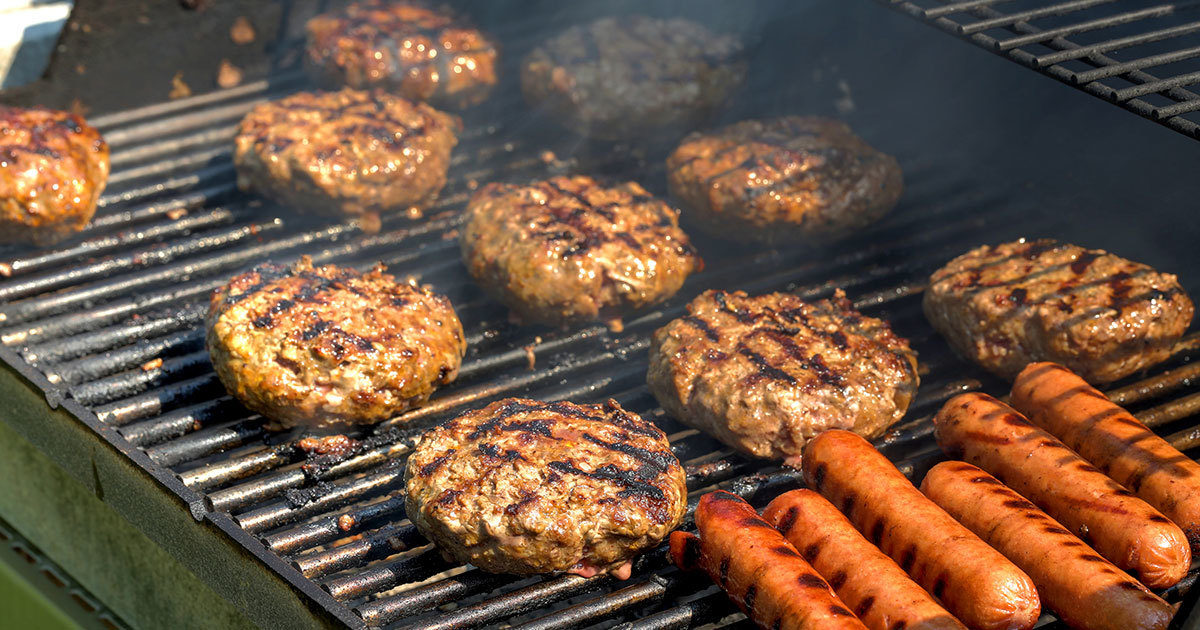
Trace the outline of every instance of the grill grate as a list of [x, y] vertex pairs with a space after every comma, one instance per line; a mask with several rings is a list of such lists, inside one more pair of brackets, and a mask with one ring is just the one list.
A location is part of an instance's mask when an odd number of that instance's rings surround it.
[[1134, 8], [1116, 0], [1076, 0], [1048, 3], [1043, 0], [877, 0], [1004, 57], [1189, 136], [1200, 139], [1200, 94], [1189, 87], [1200, 83], [1200, 46], [1195, 46], [1200, 28], [1200, 1], [1168, 2]]
[[[45, 251], [0, 250], [0, 357], [44, 391], [49, 402], [67, 409], [187, 503], [195, 517], [213, 523], [321, 607], [350, 627], [464, 628], [504, 622], [535, 628], [562, 628], [637, 620], [637, 627], [682, 628], [721, 620], [738, 622], [729, 603], [705, 579], [676, 572], [660, 548], [639, 558], [631, 581], [558, 576], [518, 580], [448, 563], [416, 533], [404, 513], [401, 483], [404, 459], [421, 428], [508, 395], [596, 402], [610, 397], [662, 426], [687, 471], [692, 508], [701, 491], [717, 485], [759, 503], [801, 483], [796, 472], [740, 458], [707, 436], [667, 418], [644, 387], [648, 334], [680, 313], [687, 300], [706, 287], [792, 291], [806, 298], [823, 298], [841, 286], [867, 313], [885, 318], [918, 349], [926, 373], [908, 419], [878, 444], [909, 473], [918, 473], [937, 458], [928, 417], [945, 399], [959, 392], [1003, 386], [952, 357], [921, 315], [920, 295], [928, 273], [971, 243], [995, 240], [997, 230], [1020, 219], [1023, 230], [1038, 231], [1036, 219], [959, 186], [967, 177], [941, 160], [905, 163], [907, 190], [898, 211], [836, 250], [757, 250], [698, 240], [709, 266], [663, 307], [632, 315], [621, 334], [597, 324], [570, 331], [511, 327], [502, 308], [486, 299], [464, 274], [453, 237], [459, 210], [475, 184], [496, 180], [518, 181], [565, 171], [599, 172], [638, 180], [661, 193], [662, 161], [627, 148], [582, 146], [513, 117], [521, 108], [501, 94], [487, 119], [467, 120], [443, 199], [420, 220], [387, 216], [380, 234], [364, 235], [355, 224], [313, 221], [236, 192], [228, 147], [234, 123], [255, 103], [290, 92], [301, 85], [297, 76], [95, 119], [110, 140], [117, 169], [93, 224], [76, 240]], [[382, 259], [397, 275], [415, 277], [450, 296], [467, 330], [469, 349], [458, 382], [437, 392], [429, 404], [397, 420], [351, 434], [363, 440], [363, 449], [342, 459], [308, 458], [295, 445], [298, 434], [273, 434], [225, 393], [209, 366], [200, 328], [208, 293], [235, 272], [268, 257], [288, 262], [301, 256], [365, 268]], [[1194, 334], [1156, 376], [1113, 393], [1182, 448], [1200, 447], [1200, 435], [1178, 423], [1200, 410], [1199, 368], [1188, 363], [1200, 344]], [[547, 149], [570, 160], [542, 156]]]

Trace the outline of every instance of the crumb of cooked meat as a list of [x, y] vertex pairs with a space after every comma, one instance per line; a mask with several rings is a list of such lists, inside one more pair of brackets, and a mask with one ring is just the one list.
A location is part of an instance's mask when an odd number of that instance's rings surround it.
[[230, 37], [233, 42], [239, 45], [243, 45], [251, 43], [256, 39], [256, 32], [251, 22], [244, 16], [238, 16], [232, 24], [230, 31]]

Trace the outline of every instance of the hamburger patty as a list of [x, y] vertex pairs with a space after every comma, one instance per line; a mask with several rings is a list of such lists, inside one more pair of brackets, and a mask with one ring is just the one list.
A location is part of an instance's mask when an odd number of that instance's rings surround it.
[[1049, 240], [1022, 241], [979, 247], [949, 262], [931, 276], [922, 306], [929, 321], [958, 353], [1005, 379], [1011, 379], [1030, 362], [1049, 361], [1061, 363], [1094, 385], [1111, 382], [1167, 359], [1175, 342], [1190, 326], [1194, 305], [1173, 275], [1161, 273], [1147, 266], [1104, 252]]
[[656, 331], [651, 341], [648, 383], [651, 391], [666, 411], [688, 425], [706, 432], [739, 451], [756, 457], [797, 461], [807, 440], [826, 429], [847, 429], [871, 439], [902, 418], [919, 385], [916, 356], [906, 340], [895, 335], [886, 322], [857, 313], [839, 289], [834, 298], [809, 304], [790, 294], [778, 293], [752, 297], [742, 292], [707, 291], [687, 305], [687, 314]]
[[681, 18], [659, 19], [641, 16], [606, 17], [586, 25], [569, 28], [530, 53], [522, 63], [521, 87], [530, 104], [543, 106], [565, 126], [583, 135], [612, 140], [646, 137], [678, 137], [713, 117], [743, 81], [746, 69], [740, 43], [733, 37], [715, 34], [698, 24]]
[[70, 113], [39, 108], [27, 109], [0, 106], [0, 243], [29, 243], [49, 245], [83, 229], [92, 216], [109, 175], [109, 149], [97, 130], [87, 125], [81, 117]]
[[493, 183], [481, 189], [468, 204], [460, 239], [465, 265], [481, 287], [527, 321], [564, 324], [584, 320], [616, 318], [623, 312], [661, 301], [677, 292], [689, 274], [703, 265], [686, 235], [678, 227], [677, 212], [634, 182], [605, 187], [589, 176], [557, 177], [525, 186]]
[[629, 577], [630, 561], [640, 552], [656, 545], [683, 519], [687, 500], [685, 474], [661, 430], [615, 403], [582, 405], [511, 398], [471, 411], [426, 433], [406, 463], [407, 514], [420, 531], [453, 558], [491, 572], [521, 574], [567, 571], [587, 576], [609, 571], [623, 579]]
[[797, 241], [817, 242], [851, 233], [880, 219], [897, 203], [903, 189], [902, 176], [897, 160], [870, 147], [841, 122], [823, 118], [794, 116], [774, 119], [743, 121], [712, 132], [692, 133], [667, 159], [670, 193], [682, 202], [688, 219], [716, 236], [747, 242], [783, 243]]
[[264, 264], [233, 278], [227, 286], [213, 293], [207, 318], [207, 345], [216, 373], [229, 392], [249, 408], [263, 415], [271, 428], [380, 422], [426, 401], [436, 386], [454, 381], [466, 348], [462, 327], [449, 301], [428, 289], [398, 282], [380, 265], [367, 274], [331, 265], [314, 268], [306, 257], [292, 267]]
[[352, 3], [341, 12], [318, 15], [308, 22], [307, 69], [318, 81], [330, 87], [347, 86], [356, 88], [381, 87], [411, 100], [428, 101], [440, 107], [461, 108], [483, 102], [497, 82], [497, 50], [485, 35], [445, 9], [432, 9], [419, 3], [374, 1]]
[[348, 89], [326, 93], [299, 93], [255, 107], [242, 121], [235, 141], [234, 162], [238, 172], [239, 188], [253, 189], [288, 206], [310, 213], [365, 215], [367, 230], [378, 229], [378, 213], [386, 210], [428, 206], [445, 184], [452, 149], [456, 143], [457, 119], [423, 104], [410, 102], [377, 90], [369, 92]]

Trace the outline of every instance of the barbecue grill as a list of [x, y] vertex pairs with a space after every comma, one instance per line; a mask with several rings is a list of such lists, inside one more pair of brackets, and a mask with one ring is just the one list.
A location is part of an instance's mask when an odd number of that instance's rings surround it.
[[[664, 194], [663, 149], [579, 141], [527, 108], [514, 88], [515, 61], [542, 37], [582, 17], [541, 7], [504, 20], [504, 7], [475, 7], [480, 21], [505, 45], [506, 83], [484, 107], [468, 112], [442, 199], [421, 218], [385, 215], [380, 233], [364, 234], [356, 224], [301, 217], [235, 189], [229, 143], [236, 123], [253, 104], [308, 87], [301, 73], [284, 68], [234, 89], [91, 116], [112, 146], [113, 174], [94, 221], [79, 237], [50, 248], [0, 250], [0, 389], [6, 402], [0, 425], [0, 514], [134, 626], [224, 625], [455, 628], [508, 624], [531, 628], [605, 627], [672, 628], [747, 624], [708, 579], [675, 571], [662, 547], [641, 556], [629, 581], [568, 575], [528, 578], [492, 575], [445, 561], [405, 519], [402, 492], [403, 461], [422, 428], [512, 394], [590, 403], [612, 398], [662, 427], [686, 468], [691, 501], [715, 485], [760, 505], [801, 482], [797, 472], [744, 458], [662, 413], [645, 387], [647, 338], [703, 289], [786, 290], [814, 300], [843, 287], [859, 309], [888, 320], [920, 353], [923, 386], [907, 417], [877, 444], [907, 472], [918, 476], [939, 457], [928, 418], [948, 396], [975, 389], [1001, 394], [1007, 386], [953, 356], [920, 314], [921, 293], [928, 273], [971, 246], [1023, 236], [1049, 236], [1106, 249], [1178, 274], [1191, 295], [1200, 294], [1200, 260], [1185, 164], [1195, 164], [1195, 140], [1173, 134], [963, 46], [869, 3], [776, 3], [739, 23], [751, 51], [750, 86], [724, 119], [792, 113], [839, 114], [872, 144], [899, 157], [907, 189], [896, 212], [846, 242], [827, 247], [766, 250], [696, 239], [707, 264], [672, 301], [628, 316], [622, 333], [597, 324], [565, 330], [508, 324], [505, 311], [473, 285], [459, 261], [455, 230], [462, 205], [477, 185], [579, 171], [635, 180]], [[467, 330], [469, 349], [457, 382], [436, 392], [427, 405], [376, 427], [349, 431], [363, 446], [346, 456], [308, 456], [295, 445], [301, 432], [273, 433], [223, 391], [203, 347], [202, 320], [209, 292], [237, 271], [267, 259], [285, 263], [301, 256], [364, 268], [382, 259], [398, 277], [413, 276], [451, 298]], [[1108, 393], [1183, 451], [1200, 446], [1194, 417], [1200, 410], [1200, 333], [1192, 332], [1161, 367], [1119, 383]], [[679, 10], [721, 28], [720, 10], [683, 5], [650, 10]], [[1181, 600], [1196, 578], [1195, 572], [1165, 596]]]

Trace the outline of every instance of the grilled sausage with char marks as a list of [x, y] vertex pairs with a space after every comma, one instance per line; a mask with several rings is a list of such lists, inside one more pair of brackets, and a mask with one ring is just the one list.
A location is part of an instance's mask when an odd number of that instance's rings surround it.
[[1071, 627], [1092, 630], [1163, 630], [1170, 621], [1173, 611], [1171, 606], [1101, 557], [1075, 536], [1023, 497], [981, 469], [963, 462], [942, 462], [928, 472], [921, 486], [922, 491], [937, 504], [1011, 560], [1032, 577], [1045, 604], [1050, 607]]
[[1011, 404], [1034, 424], [1054, 435], [1102, 471], [1149, 503], [1182, 528], [1194, 551], [1200, 548], [1200, 465], [1158, 436], [1136, 418], [1065, 367], [1050, 363], [1029, 364], [1018, 376], [1012, 387]]
[[699, 536], [683, 532], [673, 532], [670, 542], [672, 558], [681, 569], [702, 568], [759, 627], [777, 630], [833, 630], [866, 628], [842, 602], [826, 582], [776, 529], [760, 518], [755, 510], [742, 499], [728, 492], [716, 491], [702, 496], [695, 513]]
[[957, 396], [946, 402], [934, 419], [937, 442], [947, 454], [979, 466], [1040, 507], [1119, 567], [1131, 573], [1150, 588], [1160, 589], [1172, 586], [1186, 575], [1191, 558], [1188, 542], [1182, 531], [1159, 512], [1105, 475], [1050, 434], [1034, 426], [1009, 406], [985, 394], [970, 393]]
[[838, 595], [868, 627], [874, 630], [965, 630], [964, 626], [941, 606], [891, 559], [863, 537], [837, 508], [813, 490], [797, 489], [776, 497], [764, 510], [763, 519], [777, 528], [833, 587]]
[[915, 581], [940, 600], [963, 623], [978, 630], [1012, 630], [1032, 628], [1040, 615], [1040, 600], [1033, 583], [1025, 573], [923, 495], [895, 466], [864, 439], [848, 431], [830, 430], [811, 440], [805, 449], [802, 466], [806, 483], [839, 507], [857, 529], [908, 572]]

